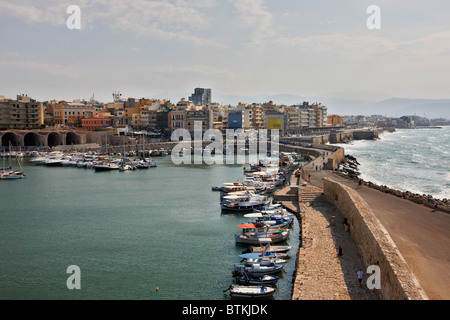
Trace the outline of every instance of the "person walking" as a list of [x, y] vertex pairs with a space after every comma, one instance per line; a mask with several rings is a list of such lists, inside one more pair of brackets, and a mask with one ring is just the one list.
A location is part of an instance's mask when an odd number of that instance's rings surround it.
[[360, 268], [357, 273], [358, 283], [359, 281], [359, 286], [362, 287], [362, 281], [364, 273], [361, 268]]

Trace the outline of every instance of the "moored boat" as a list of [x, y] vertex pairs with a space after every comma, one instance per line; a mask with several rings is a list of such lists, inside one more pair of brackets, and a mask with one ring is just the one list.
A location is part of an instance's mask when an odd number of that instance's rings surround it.
[[283, 265], [276, 264], [272, 262], [262, 262], [260, 263], [246, 263], [239, 265], [235, 264], [234, 267], [234, 274], [237, 274], [239, 272], [245, 272], [251, 275], [264, 275], [268, 274], [268, 275], [277, 273], [282, 271], [283, 267]]
[[119, 165], [118, 165], [114, 163], [100, 163], [102, 164], [97, 164], [92, 167], [96, 170], [94, 171], [109, 171], [118, 170], [120, 169]]
[[230, 296], [234, 297], [247, 298], [259, 298], [272, 296], [275, 292], [275, 288], [267, 286], [254, 286], [236, 285], [232, 285], [225, 291], [229, 290], [230, 292]]
[[273, 252], [254, 252], [252, 253], [247, 253], [239, 255], [240, 258], [247, 259], [261, 259], [265, 257], [283, 258], [287, 258], [289, 254], [285, 253]]
[[289, 251], [292, 247], [288, 245], [279, 245], [275, 246], [271, 245], [272, 240], [269, 238], [261, 238], [259, 239], [260, 245], [258, 246], [249, 246], [248, 249], [243, 252], [244, 253], [264, 253], [268, 252], [277, 253], [285, 253]]
[[0, 174], [0, 179], [3, 180], [9, 180], [22, 179], [24, 176], [23, 171], [15, 171], [9, 170], [11, 171], [5, 171], [1, 173]]
[[247, 192], [245, 194], [239, 195], [234, 195], [224, 196], [222, 201], [220, 204], [223, 211], [252, 211], [256, 209], [260, 208], [266, 204], [266, 201], [263, 196], [254, 194], [255, 193]]
[[277, 282], [279, 278], [277, 276], [273, 275], [250, 275], [243, 271], [241, 273], [236, 275], [235, 280], [237, 284], [247, 285], [275, 285]]
[[270, 238], [272, 243], [275, 243], [283, 241], [288, 239], [289, 235], [289, 231], [287, 230], [285, 231], [278, 231], [259, 233], [249, 233], [237, 234], [235, 235], [235, 239], [236, 243], [239, 243], [256, 245], [260, 243], [260, 239], [263, 238], [269, 237]]

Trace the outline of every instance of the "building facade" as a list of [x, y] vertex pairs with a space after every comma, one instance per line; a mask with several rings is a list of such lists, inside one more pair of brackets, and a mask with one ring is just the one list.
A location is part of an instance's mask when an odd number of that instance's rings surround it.
[[189, 100], [193, 102], [194, 105], [208, 105], [212, 102], [211, 99], [211, 89], [203, 88], [195, 88], [193, 93], [189, 98]]
[[111, 118], [107, 117], [99, 117], [97, 118], [85, 118], [81, 120], [82, 122], [82, 129], [84, 130], [93, 131], [97, 129], [110, 127], [112, 125], [112, 121]]
[[3, 99], [0, 102], [0, 128], [10, 129], [11, 128], [37, 128], [44, 124], [44, 108], [41, 102], [38, 102], [25, 95], [18, 95], [16, 100], [7, 99]]

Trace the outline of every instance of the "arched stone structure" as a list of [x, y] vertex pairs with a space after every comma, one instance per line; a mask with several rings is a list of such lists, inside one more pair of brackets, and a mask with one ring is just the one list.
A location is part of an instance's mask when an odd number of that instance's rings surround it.
[[74, 132], [67, 132], [66, 137], [66, 145], [72, 145], [81, 144], [81, 139], [80, 135]]
[[2, 135], [1, 142], [3, 147], [9, 147], [10, 145], [14, 147], [19, 146], [21, 146], [23, 141], [20, 135], [19, 135], [14, 132], [8, 131], [10, 132], [6, 132]]
[[47, 137], [47, 143], [48, 147], [53, 147], [59, 145], [64, 145], [64, 139], [63, 135], [57, 132], [50, 132]]
[[40, 146], [42, 145], [41, 140], [42, 140], [40, 135], [38, 133], [34, 132], [29, 132], [25, 134], [23, 138], [24, 142], [24, 146]]

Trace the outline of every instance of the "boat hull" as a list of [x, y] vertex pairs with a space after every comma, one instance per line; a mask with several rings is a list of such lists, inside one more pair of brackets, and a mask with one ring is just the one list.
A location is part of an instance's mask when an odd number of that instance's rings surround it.
[[247, 276], [243, 275], [243, 276], [236, 277], [236, 283], [243, 285], [275, 285], [277, 282], [279, 278], [276, 276], [271, 275], [257, 276]]
[[[235, 237], [236, 243], [241, 243], [245, 244], [258, 245], [261, 243], [261, 238], [263, 237], [267, 237], [267, 235], [266, 234], [259, 236], [248, 235], [242, 234], [236, 234]], [[273, 236], [269, 235], [268, 237], [271, 239], [271, 243], [275, 243], [283, 241], [288, 239], [289, 235], [289, 232], [285, 231], [278, 234], [274, 234]]]
[[271, 263], [265, 263], [263, 262], [259, 264], [250, 264], [246, 263], [245, 265], [235, 265], [234, 270], [235, 273], [239, 274], [243, 272], [244, 272], [251, 276], [256, 276], [271, 275], [282, 271], [283, 269], [283, 265], [278, 265]]
[[262, 203], [258, 204], [242, 206], [240, 205], [234, 206], [230, 206], [225, 204], [221, 204], [221, 207], [222, 211], [233, 211], [246, 212], [250, 212], [256, 209], [258, 209], [265, 205], [263, 204], [265, 203]]
[[121, 169], [119, 167], [103, 166], [94, 166], [95, 171], [110, 171], [117, 170]]
[[288, 252], [291, 248], [290, 246], [273, 246], [265, 247], [255, 246], [257, 247], [252, 246], [248, 248], [248, 249], [250, 253], [270, 252], [275, 253], [284, 253]]
[[234, 285], [236, 286], [231, 286], [230, 291], [230, 296], [232, 297], [247, 298], [259, 298], [268, 297], [272, 296], [275, 292], [275, 288], [271, 287], [261, 286], [250, 286]]

